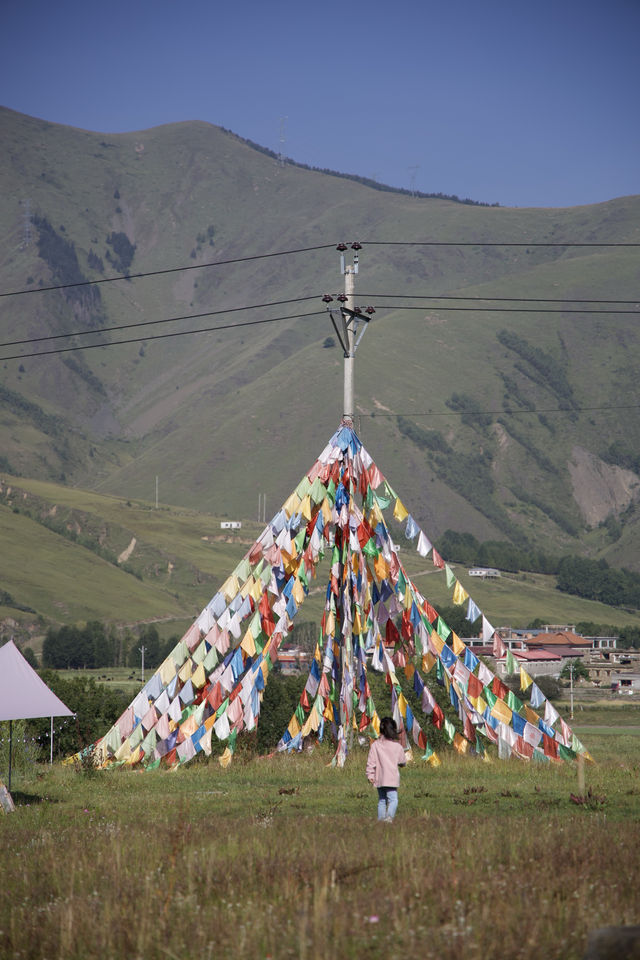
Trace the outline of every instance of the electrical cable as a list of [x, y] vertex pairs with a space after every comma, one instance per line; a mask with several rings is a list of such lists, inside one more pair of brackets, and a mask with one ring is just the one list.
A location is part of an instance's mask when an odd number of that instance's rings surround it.
[[[216, 332], [222, 330], [239, 328], [292, 319], [301, 319], [314, 316], [324, 315], [324, 311], [315, 311], [304, 314], [297, 314], [242, 322], [234, 324], [225, 324], [217, 326], [186, 331], [177, 331], [145, 337], [131, 338], [123, 340], [58, 348], [46, 351], [40, 351], [0, 357], [0, 362], [11, 360], [30, 358], [97, 348], [103, 348], [142, 342], [146, 343], [152, 341], [174, 337], [187, 336], [195, 334]], [[96, 334], [102, 332], [98, 330]]]
[[443, 246], [466, 247], [474, 246], [483, 247], [566, 247], [588, 248], [629, 247], [629, 248], [640, 247], [640, 242], [618, 242], [604, 241], [600, 242], [548, 241], [416, 241], [373, 241], [361, 240], [361, 246]]
[[472, 416], [470, 417], [489, 416], [534, 415], [551, 413], [572, 414], [592, 412], [601, 412], [640, 409], [640, 404], [585, 407], [564, 407], [542, 408], [515, 410], [515, 409], [503, 410], [469, 411], [456, 411], [452, 410], [446, 411], [401, 413], [372, 411], [368, 413], [359, 413], [360, 416], [367, 416], [374, 419], [381, 418], [403, 417], [407, 418], [426, 417]]
[[567, 314], [573, 313], [580, 314], [597, 314], [636, 315], [640, 312], [640, 308], [635, 310], [605, 309], [591, 309], [587, 308], [577, 309], [521, 307], [479, 307], [420, 305], [385, 304], [385, 309], [389, 311], [402, 310], [424, 310], [429, 308], [435, 311], [468, 312], [506, 313]]
[[319, 299], [318, 295], [268, 302], [240, 307], [234, 307], [177, 317], [144, 321], [78, 331], [69, 333], [63, 333], [0, 343], [0, 350], [12, 346], [34, 344], [42, 341], [101, 334], [122, 330], [195, 319], [223, 314], [239, 312], [300, 302]]
[[406, 294], [363, 293], [359, 292], [355, 295], [361, 298], [380, 299], [395, 299], [399, 298], [417, 300], [447, 300], [511, 302], [534, 303], [611, 304], [625, 305], [636, 304], [640, 305], [640, 297], [632, 300], [604, 299], [597, 298], [589, 299], [539, 297], [518, 297], [446, 295]]
[[0, 298], [53, 291], [102, 284], [124, 280], [138, 279], [225, 265], [247, 262], [294, 254], [310, 252], [336, 247], [334, 243], [328, 243], [314, 246], [254, 255], [230, 259], [163, 269], [132, 274], [127, 274], [89, 280], [14, 291], [0, 292]]
[[[276, 257], [335, 248], [335, 242], [312, 246], [211, 262], [122, 275], [14, 291], [0, 292], [0, 298], [89, 286], [127, 280], [140, 279], [206, 268], [247, 262]], [[363, 241], [361, 246], [417, 246], [440, 247], [554, 247], [598, 248], [621, 247], [631, 248], [640, 247], [640, 242], [618, 242], [604, 241], [600, 242], [548, 241], [437, 241]]]

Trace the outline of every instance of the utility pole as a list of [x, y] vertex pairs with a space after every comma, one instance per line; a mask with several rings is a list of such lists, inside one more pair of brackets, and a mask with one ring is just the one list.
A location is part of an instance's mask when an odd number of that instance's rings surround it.
[[144, 685], [144, 656], [146, 648], [143, 644], [139, 649], [141, 653], [141, 681]]
[[570, 719], [574, 719], [574, 708], [573, 685], [573, 680], [574, 666], [572, 660], [569, 665], [570, 675]]
[[[362, 311], [354, 304], [355, 278], [359, 270], [359, 257], [360, 243], [354, 242], [351, 246], [353, 252], [353, 262], [348, 266], [345, 261], [345, 252], [348, 248], [345, 243], [338, 244], [337, 249], [340, 254], [341, 273], [344, 277], [344, 293], [337, 295], [336, 299], [340, 302], [340, 316], [334, 316], [337, 311], [328, 310], [336, 334], [343, 349], [344, 361], [343, 422], [353, 429], [354, 409], [354, 375], [356, 351], [372, 315], [376, 311], [370, 305]], [[322, 298], [325, 303], [331, 303], [335, 298], [326, 293]], [[362, 324], [362, 328], [358, 334], [358, 324]]]
[[[351, 321], [346, 328], [347, 351], [345, 351], [344, 366], [343, 420], [353, 426], [354, 404], [355, 341], [355, 324]], [[353, 311], [354, 307], [355, 276], [358, 271], [358, 254], [354, 253], [353, 265], [344, 267], [345, 298], [344, 305], [346, 309]]]

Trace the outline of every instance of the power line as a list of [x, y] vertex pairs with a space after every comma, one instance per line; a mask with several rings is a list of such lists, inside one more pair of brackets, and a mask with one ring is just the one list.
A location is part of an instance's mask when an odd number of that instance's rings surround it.
[[[308, 295], [303, 297], [267, 302], [239, 307], [234, 307], [174, 317], [128, 323], [106, 327], [96, 328], [11, 341], [0, 343], [0, 350], [14, 346], [35, 344], [41, 342], [93, 335], [99, 335], [120, 331], [202, 318], [319, 299], [319, 295]], [[620, 315], [637, 315], [640, 310], [597, 309], [496, 307], [467, 307], [430, 305], [434, 311], [509, 313], [562, 313]], [[426, 310], [425, 305], [417, 306], [402, 304], [385, 304], [384, 308], [390, 311], [415, 310]], [[93, 344], [92, 346], [105, 346], [159, 339], [157, 335], [134, 340], [116, 341], [111, 343]], [[186, 334], [193, 332], [209, 332], [213, 329], [227, 329], [244, 324], [222, 325], [216, 328], [206, 328], [201, 331], [182, 331]], [[21, 354], [20, 357], [40, 356], [60, 351], [44, 351], [39, 353]], [[532, 298], [513, 298], [519, 302], [539, 302]], [[632, 303], [636, 301], [584, 301], [588, 302], [604, 302]], [[0, 360], [18, 359], [18, 355], [1, 358]], [[90, 349], [87, 345], [75, 347], [72, 349]], [[295, 314], [282, 319], [296, 319]], [[474, 299], [472, 298], [450, 298], [454, 299]], [[301, 316], [309, 316], [315, 314], [305, 314]]]
[[625, 247], [633, 248], [640, 247], [640, 242], [612, 242], [608, 241], [596, 242], [554, 241], [435, 241], [373, 241], [361, 240], [362, 246], [419, 246], [442, 247], [446, 246], [461, 247], [469, 247], [473, 246], [482, 247], [564, 247], [592, 248]]
[[103, 278], [74, 282], [43, 287], [4, 292], [0, 292], [0, 297], [5, 297], [53, 291], [102, 284], [124, 280], [138, 279], [225, 265], [247, 262], [276, 257], [316, 251], [335, 247], [334, 243], [328, 243], [314, 246], [254, 255], [230, 259], [163, 269], [132, 274], [126, 274]]
[[602, 304], [609, 303], [622, 305], [627, 304], [640, 304], [640, 297], [630, 300], [606, 299], [594, 298], [590, 299], [535, 297], [515, 297], [483, 296], [477, 295], [471, 296], [414, 294], [410, 295], [402, 293], [396, 294], [372, 293], [358, 293], [359, 298], [382, 299], [396, 299], [400, 298], [416, 300], [446, 300], [512, 302], [535, 303], [579, 303]]
[[572, 414], [579, 413], [615, 411], [640, 409], [640, 404], [585, 407], [565, 407], [499, 410], [473, 411], [454, 411], [404, 412], [406, 413], [372, 411], [368, 413], [360, 413], [361, 416], [367, 416], [373, 419], [399, 417], [412, 418], [421, 417], [456, 417], [469, 416], [473, 417], [488, 416], [536, 415], [551, 413]]
[[[431, 305], [431, 309], [438, 312], [447, 311], [455, 312], [518, 313], [525, 313], [566, 314], [570, 313], [585, 314], [605, 314], [636, 315], [640, 312], [640, 308], [635, 310], [605, 309], [597, 309], [583, 308], [577, 309], [567, 308], [503, 307], [483, 307], [443, 306]], [[420, 305], [386, 304], [384, 308], [390, 311], [401, 310], [425, 310], [427, 305]]]
[[[327, 243], [313, 246], [253, 255], [199, 264], [194, 264], [132, 274], [124, 274], [108, 277], [13, 291], [0, 292], [0, 298], [89, 286], [127, 280], [139, 279], [219, 266], [228, 265], [326, 249], [335, 248], [335, 243]], [[429, 241], [362, 241], [362, 246], [403, 246], [426, 247], [534, 247], [619, 248], [640, 248], [640, 242], [613, 242], [609, 241], [595, 242], [559, 241], [453, 241], [431, 240]]]
[[145, 337], [133, 338], [103, 343], [88, 344], [79, 346], [63, 347], [52, 350], [20, 354], [0, 357], [0, 362], [10, 360], [30, 358], [72, 352], [97, 348], [103, 348], [123, 345], [191, 335], [196, 334], [216, 332], [222, 330], [239, 328], [293, 319], [301, 319], [314, 316], [324, 315], [324, 311], [313, 311], [313, 312], [256, 320], [186, 331], [177, 331]]
[[122, 330], [195, 319], [224, 314], [251, 310], [319, 299], [318, 295], [308, 296], [239, 307], [234, 307], [177, 317], [135, 322], [107, 327], [103, 327], [66, 333], [55, 334], [19, 340], [0, 343], [0, 350], [12, 346], [33, 344], [50, 340], [101, 334]]

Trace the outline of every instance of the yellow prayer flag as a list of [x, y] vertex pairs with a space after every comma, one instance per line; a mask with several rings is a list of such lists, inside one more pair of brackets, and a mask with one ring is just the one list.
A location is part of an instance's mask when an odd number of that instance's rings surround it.
[[520, 688], [522, 691], [526, 691], [533, 681], [529, 674], [525, 671], [523, 667], [520, 667]]
[[129, 738], [123, 741], [123, 742], [115, 753], [115, 760], [125, 760], [131, 753], [131, 748]]
[[331, 505], [327, 497], [325, 497], [322, 502], [321, 507], [323, 519], [325, 526], [331, 523], [332, 517], [332, 510]]
[[464, 653], [465, 649], [465, 645], [456, 633], [452, 630], [452, 648], [457, 657]]
[[430, 641], [432, 645], [435, 649], [438, 654], [442, 652], [445, 642], [435, 630], [432, 630], [430, 637]]
[[537, 713], [531, 708], [525, 704], [524, 706], [525, 716], [528, 721], [537, 728], [540, 719]]
[[302, 583], [297, 576], [294, 581], [292, 592], [293, 597], [295, 601], [298, 606], [304, 601], [305, 596], [304, 589]]
[[381, 735], [380, 734], [380, 719], [378, 714], [375, 711], [370, 721], [370, 725], [375, 731], [377, 736]]
[[201, 689], [205, 684], [207, 679], [206, 674], [204, 667], [202, 663], [200, 663], [191, 678], [192, 684], [196, 689]]
[[175, 675], [176, 671], [176, 666], [171, 656], [169, 656], [162, 664], [159, 670], [160, 676], [163, 686], [167, 686], [171, 681]]
[[142, 753], [140, 746], [137, 746], [133, 753], [130, 754], [125, 761], [125, 765], [129, 765], [132, 766], [139, 762], [143, 754]]
[[394, 507], [393, 515], [395, 519], [401, 522], [408, 516], [408, 512], [404, 506], [399, 498], [397, 498]]
[[225, 582], [221, 588], [220, 592], [224, 594], [226, 600], [229, 601], [233, 599], [237, 595], [239, 588], [239, 583], [235, 574], [232, 574]]
[[294, 514], [298, 512], [300, 500], [295, 491], [294, 491], [284, 503], [283, 508], [288, 517], [290, 517]]
[[469, 741], [462, 736], [459, 732], [456, 732], [454, 736], [453, 745], [454, 749], [460, 754], [467, 754], [469, 747]]
[[505, 702], [498, 698], [490, 711], [492, 716], [506, 724], [511, 723], [512, 712]]
[[287, 728], [293, 739], [298, 733], [299, 733], [301, 729], [300, 724], [297, 718], [294, 713]]
[[187, 659], [179, 671], [178, 675], [182, 683], [186, 683], [186, 682], [191, 676], [193, 671], [192, 668], [192, 663], [190, 659]]
[[387, 578], [389, 571], [389, 567], [381, 552], [374, 560], [374, 569], [376, 577], [379, 581]]
[[381, 510], [377, 502], [374, 502], [369, 515], [369, 522], [372, 528], [376, 529], [375, 528], [383, 519], [383, 515]]
[[427, 763], [434, 767], [438, 767], [442, 764], [436, 752], [434, 751], [427, 760]]
[[256, 648], [253, 635], [250, 629], [247, 629], [240, 646], [242, 650], [244, 650], [248, 657], [253, 657], [256, 652]]
[[409, 681], [412, 681], [415, 671], [415, 667], [412, 662], [408, 661], [404, 668], [405, 675]]
[[226, 747], [223, 753], [219, 758], [220, 765], [224, 768], [228, 767], [231, 761], [233, 754], [229, 747]]
[[453, 592], [452, 601], [454, 605], [462, 605], [468, 598], [468, 594], [460, 582], [461, 581], [456, 580], [455, 586]]
[[401, 692], [398, 695], [397, 702], [398, 708], [403, 718], [406, 718], [406, 713], [407, 703], [406, 699]]
[[422, 657], [422, 667], [423, 671], [428, 673], [433, 667], [436, 661], [436, 657], [428, 650]]
[[254, 579], [251, 590], [250, 595], [257, 604], [260, 600], [264, 591], [264, 587], [261, 580], [256, 580]]
[[300, 506], [300, 510], [303, 516], [309, 521], [312, 517], [312, 508], [310, 496], [307, 494], [304, 498]]

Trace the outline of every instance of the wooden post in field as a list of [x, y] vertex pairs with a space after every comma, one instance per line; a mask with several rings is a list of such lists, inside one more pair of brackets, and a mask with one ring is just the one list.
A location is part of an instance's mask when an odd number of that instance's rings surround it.
[[585, 784], [584, 761], [584, 757], [582, 753], [580, 753], [577, 758], [578, 778], [578, 796], [585, 796]]

